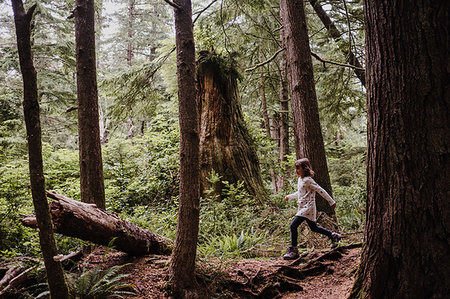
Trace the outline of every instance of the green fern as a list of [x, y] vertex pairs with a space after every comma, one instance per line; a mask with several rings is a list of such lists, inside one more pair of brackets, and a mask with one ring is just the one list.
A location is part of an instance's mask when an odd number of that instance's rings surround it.
[[93, 298], [97, 299], [110, 298], [125, 298], [126, 295], [136, 295], [132, 290], [133, 285], [129, 284], [123, 282], [123, 279], [129, 276], [129, 274], [119, 274], [120, 269], [127, 265], [120, 265], [118, 266], [114, 266], [108, 269], [104, 270], [99, 266], [95, 268], [85, 271], [79, 276], [73, 275], [69, 275], [67, 279], [71, 296], [82, 299], [83, 298]]

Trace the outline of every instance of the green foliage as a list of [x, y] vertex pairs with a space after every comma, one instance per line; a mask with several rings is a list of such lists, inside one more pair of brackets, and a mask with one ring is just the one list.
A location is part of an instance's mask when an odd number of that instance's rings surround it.
[[32, 214], [31, 193], [27, 186], [29, 183], [28, 166], [27, 161], [19, 158], [10, 162], [0, 165], [0, 206], [2, 207], [0, 210], [0, 251], [8, 255], [28, 255], [35, 256], [39, 251], [39, 244], [37, 236], [34, 231], [24, 227], [20, 222], [20, 214]]
[[120, 216], [124, 219], [139, 226], [140, 227], [151, 231], [158, 234], [166, 237], [170, 239], [175, 240], [177, 224], [177, 217], [178, 205], [174, 203], [172, 206], [168, 205], [142, 206], [134, 206], [130, 213], [121, 213]]
[[226, 235], [219, 235], [214, 237], [207, 242], [199, 244], [200, 251], [205, 255], [212, 255], [222, 257], [250, 257], [251, 255], [250, 250], [256, 245], [266, 238], [266, 234], [256, 234], [252, 226], [252, 229], [244, 231], [243, 229], [240, 234]]
[[129, 276], [129, 274], [120, 274], [120, 270], [128, 264], [125, 265], [114, 266], [104, 270], [99, 266], [84, 271], [80, 274], [70, 274], [66, 275], [69, 288], [70, 295], [76, 298], [95, 298], [100, 299], [105, 298], [126, 298], [126, 296], [136, 295], [132, 290], [132, 285], [123, 282], [123, 279]]
[[336, 212], [339, 224], [344, 231], [361, 230], [364, 228], [365, 219], [366, 181], [366, 147], [361, 145], [354, 141], [346, 139], [342, 142], [341, 146], [328, 146], [327, 151], [329, 159], [329, 168], [331, 176], [333, 192], [333, 196], [337, 202]]
[[103, 80], [100, 86], [104, 92], [106, 97], [112, 99], [114, 104], [110, 105], [108, 114], [109, 118], [115, 122], [122, 122], [128, 117], [137, 117], [141, 119], [145, 119], [150, 116], [154, 115], [157, 104], [163, 100], [165, 96], [165, 92], [158, 83], [158, 79], [155, 74], [160, 65], [154, 63], [148, 63], [135, 67], [130, 67], [108, 79]]
[[151, 128], [141, 137], [132, 139], [133, 145], [130, 140], [112, 139], [104, 149], [104, 170], [107, 205], [117, 212], [135, 205], [141, 205], [161, 203], [171, 203], [173, 198], [177, 196], [179, 155], [179, 136], [177, 124], [166, 119], [163, 115], [158, 115], [151, 123]]
[[347, 187], [345, 186], [333, 185], [333, 196], [337, 199], [338, 203], [336, 208], [336, 212], [338, 220], [340, 226], [343, 231], [351, 231], [360, 230], [364, 229], [366, 208], [365, 205], [366, 192], [365, 188], [354, 186]]
[[80, 184], [79, 179], [80, 175], [79, 166], [79, 156], [78, 151], [69, 149], [55, 149], [45, 142], [43, 145], [44, 173], [47, 190], [53, 190], [68, 197], [76, 199], [80, 199], [80, 190], [79, 192]]

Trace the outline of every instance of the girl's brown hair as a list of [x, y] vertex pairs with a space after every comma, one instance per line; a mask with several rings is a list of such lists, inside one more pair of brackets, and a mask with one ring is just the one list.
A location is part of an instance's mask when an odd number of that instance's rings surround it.
[[297, 160], [295, 163], [295, 168], [297, 169], [302, 168], [304, 175], [307, 176], [314, 177], [315, 173], [312, 169], [311, 163], [310, 163], [309, 159], [305, 158], [304, 158]]

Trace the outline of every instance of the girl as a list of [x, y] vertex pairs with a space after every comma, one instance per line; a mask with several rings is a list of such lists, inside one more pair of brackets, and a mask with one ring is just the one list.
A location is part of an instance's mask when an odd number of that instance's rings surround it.
[[294, 259], [298, 258], [299, 254], [297, 246], [298, 232], [297, 230], [299, 225], [305, 220], [312, 231], [323, 234], [329, 237], [332, 242], [332, 247], [333, 249], [342, 237], [340, 234], [328, 230], [316, 224], [316, 215], [317, 213], [315, 201], [315, 194], [317, 192], [329, 202], [330, 205], [333, 209], [337, 206], [335, 202], [328, 193], [313, 180], [314, 174], [310, 162], [306, 157], [295, 162], [295, 169], [298, 176], [298, 191], [285, 197], [285, 200], [297, 198], [298, 210], [295, 217], [290, 226], [291, 238], [291, 244], [283, 258], [286, 259]]

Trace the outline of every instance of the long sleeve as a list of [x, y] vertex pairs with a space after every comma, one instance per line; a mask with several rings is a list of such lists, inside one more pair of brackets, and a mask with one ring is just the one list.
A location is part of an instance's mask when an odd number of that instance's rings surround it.
[[312, 179], [307, 179], [305, 182], [306, 187], [318, 193], [324, 198], [327, 200], [331, 207], [334, 203], [335, 205], [335, 202], [331, 196], [320, 186], [311, 178]]
[[297, 184], [297, 192], [290, 194], [286, 196], [289, 200], [295, 199], [299, 199], [298, 198], [300, 191], [300, 187], [301, 181], [299, 177]]
[[289, 200], [298, 198], [298, 193], [299, 193], [298, 191], [292, 194], [290, 194], [286, 196]]

